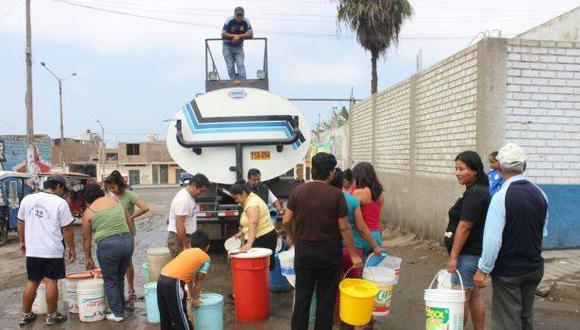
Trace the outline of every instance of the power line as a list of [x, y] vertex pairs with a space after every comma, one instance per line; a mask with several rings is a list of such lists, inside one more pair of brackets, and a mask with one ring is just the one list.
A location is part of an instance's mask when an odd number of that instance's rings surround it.
[[15, 8], [18, 3], [19, 5], [20, 0], [16, 0], [9, 8], [9, 9], [2, 14], [0, 16], [0, 20], [1, 20], [10, 14]]
[[[219, 26], [207, 24], [190, 22], [147, 15], [138, 14], [119, 10], [110, 9], [77, 3], [66, 0], [52, 0], [52, 1], [72, 6], [103, 12], [139, 18], [162, 22], [178, 24], [182, 25], [199, 27], [215, 29], [219, 29]], [[323, 33], [316, 33], [293, 31], [287, 31], [263, 29], [262, 31], [270, 34], [279, 35], [299, 37], [320, 38], [347, 38], [352, 39], [356, 36], [350, 35], [343, 35]], [[470, 36], [403, 36], [399, 39], [406, 40], [460, 40], [473, 38]]]

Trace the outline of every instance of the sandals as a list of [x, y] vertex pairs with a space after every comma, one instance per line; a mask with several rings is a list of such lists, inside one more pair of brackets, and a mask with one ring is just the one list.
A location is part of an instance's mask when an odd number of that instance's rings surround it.
[[134, 301], [138, 299], [138, 298], [134, 290], [129, 290], [128, 295], [129, 295], [129, 299], [130, 301]]

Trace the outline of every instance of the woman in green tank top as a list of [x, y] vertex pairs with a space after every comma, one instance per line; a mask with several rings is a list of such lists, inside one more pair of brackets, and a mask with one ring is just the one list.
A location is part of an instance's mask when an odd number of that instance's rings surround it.
[[[119, 171], [115, 170], [105, 179], [105, 184], [106, 188], [110, 193], [118, 198], [127, 210], [129, 215], [133, 221], [138, 217], [142, 216], [149, 211], [149, 206], [139, 198], [136, 194], [129, 190], [124, 178]], [[127, 280], [129, 297], [130, 300], [136, 300], [137, 298], [134, 286], [134, 268], [132, 260], [127, 270], [126, 276]], [[134, 238], [136, 234], [136, 229], [131, 232]], [[139, 209], [136, 211], [135, 206]]]
[[125, 316], [124, 276], [132, 257], [134, 246], [133, 236], [131, 234], [134, 224], [119, 200], [113, 196], [105, 196], [104, 192], [98, 184], [88, 184], [83, 191], [83, 197], [88, 205], [82, 217], [84, 249], [87, 269], [92, 269], [96, 267], [92, 257], [92, 240], [96, 245], [97, 259], [102, 272], [105, 285], [105, 292], [108, 305], [113, 313], [107, 315], [107, 319], [118, 322], [123, 321]]

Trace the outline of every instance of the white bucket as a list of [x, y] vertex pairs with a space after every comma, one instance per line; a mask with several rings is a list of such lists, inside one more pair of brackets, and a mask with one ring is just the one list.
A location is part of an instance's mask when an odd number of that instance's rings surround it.
[[105, 318], [105, 306], [104, 287], [104, 283], [102, 279], [91, 279], [78, 282], [76, 290], [78, 298], [79, 318], [80, 322], [94, 322], [102, 320]]
[[40, 284], [37, 290], [36, 296], [32, 306], [32, 312], [36, 314], [45, 314], [47, 313], [46, 292], [46, 286], [44, 280], [40, 283]]
[[363, 279], [369, 280], [379, 287], [379, 291], [375, 298], [375, 303], [373, 311], [373, 316], [384, 316], [390, 314], [392, 299], [393, 290], [395, 283], [395, 277], [394, 270], [392, 269], [381, 267], [365, 267], [363, 271]]
[[436, 275], [428, 289], [426, 289], [424, 294], [425, 304], [426, 330], [437, 330], [442, 329], [459, 330], [463, 329], [465, 295], [461, 275], [457, 272], [459, 276], [461, 285], [461, 290], [447, 289], [433, 289], [433, 285], [437, 276]]
[[290, 284], [294, 287], [295, 285], [295, 281], [294, 260], [295, 254], [294, 247], [291, 247], [289, 250], [281, 252], [278, 255], [280, 262], [280, 268], [281, 272], [287, 279]]
[[93, 277], [90, 272], [86, 271], [87, 272], [81, 272], [68, 274], [64, 281], [64, 300], [68, 306], [69, 313], [78, 313], [78, 305], [77, 286], [78, 282], [83, 280], [92, 279]]

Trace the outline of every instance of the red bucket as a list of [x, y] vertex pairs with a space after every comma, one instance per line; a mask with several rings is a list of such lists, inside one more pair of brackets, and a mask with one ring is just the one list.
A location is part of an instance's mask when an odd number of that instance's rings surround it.
[[234, 250], [231, 256], [233, 275], [236, 316], [238, 320], [243, 321], [253, 322], [266, 320], [269, 315], [269, 270], [271, 250], [263, 248], [253, 248], [246, 252], [238, 254]]

